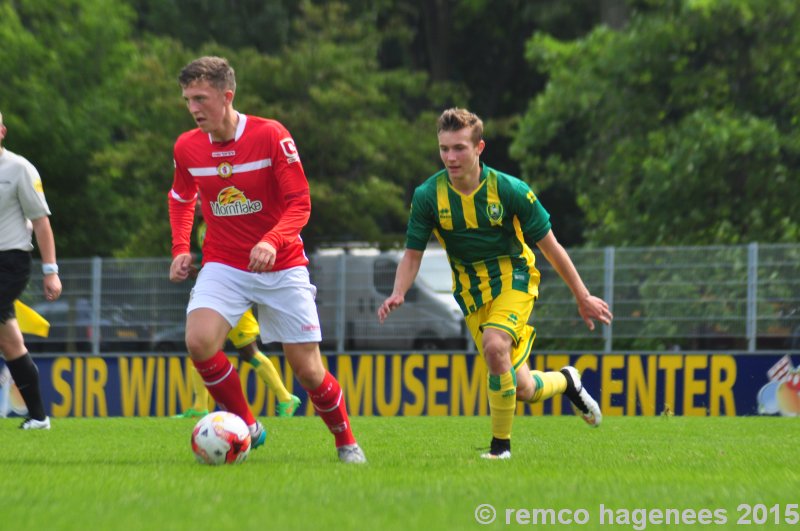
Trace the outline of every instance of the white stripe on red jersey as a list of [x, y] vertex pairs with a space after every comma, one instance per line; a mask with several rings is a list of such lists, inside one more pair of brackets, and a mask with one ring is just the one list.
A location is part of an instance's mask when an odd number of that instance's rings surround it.
[[[253, 171], [271, 166], [271, 160], [268, 159], [261, 160], [243, 164], [237, 164], [232, 167], [233, 173], [242, 173], [250, 171]], [[215, 167], [188, 168], [188, 170], [192, 176], [196, 177], [207, 176], [214, 176], [218, 175], [218, 167], [214, 166]]]

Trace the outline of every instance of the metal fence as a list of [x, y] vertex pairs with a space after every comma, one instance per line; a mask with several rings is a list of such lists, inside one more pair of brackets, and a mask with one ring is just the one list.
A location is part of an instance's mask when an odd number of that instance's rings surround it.
[[[800, 245], [751, 245], [731, 246], [573, 249], [569, 252], [589, 289], [609, 302], [615, 315], [613, 324], [590, 332], [581, 320], [569, 290], [541, 256], [536, 258], [543, 277], [531, 322], [537, 327], [537, 349], [571, 351], [732, 350], [752, 352], [800, 349]], [[168, 281], [169, 259], [61, 259], [62, 298], [53, 304], [42, 301], [41, 279], [36, 273], [22, 299], [51, 322], [50, 338], [25, 337], [31, 351], [48, 353], [81, 352], [97, 353], [182, 351], [185, 309], [192, 283], [173, 284]], [[428, 251], [419, 280], [408, 296], [404, 311], [393, 314], [384, 325], [378, 325], [375, 309], [391, 291], [399, 252], [355, 251], [347, 254], [319, 253], [312, 255], [311, 276], [318, 289], [317, 302], [323, 329], [323, 350], [342, 352], [388, 350], [475, 350], [450, 296], [450, 269], [441, 251]]]

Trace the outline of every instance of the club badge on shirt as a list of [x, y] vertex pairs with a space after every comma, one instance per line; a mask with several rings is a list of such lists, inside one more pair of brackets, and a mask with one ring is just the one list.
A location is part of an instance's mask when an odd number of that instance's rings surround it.
[[226, 179], [232, 176], [233, 172], [233, 166], [228, 162], [221, 162], [217, 167], [217, 173], [221, 178]]

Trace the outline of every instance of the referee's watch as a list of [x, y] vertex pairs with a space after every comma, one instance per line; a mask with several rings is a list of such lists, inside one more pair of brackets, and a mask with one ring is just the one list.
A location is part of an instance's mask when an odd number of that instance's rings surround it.
[[42, 263], [42, 271], [43, 275], [59, 274], [59, 268], [56, 263]]

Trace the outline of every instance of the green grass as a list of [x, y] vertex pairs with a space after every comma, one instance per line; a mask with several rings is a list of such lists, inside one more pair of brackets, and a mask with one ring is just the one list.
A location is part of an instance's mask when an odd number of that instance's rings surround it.
[[[505, 521], [505, 509], [585, 509], [591, 520], [580, 529], [645, 529], [632, 523], [600, 526], [600, 504], [615, 511], [639, 509], [725, 509], [728, 524], [645, 526], [651, 529], [743, 529], [764, 527], [736, 525], [739, 504], [779, 504], [783, 516], [786, 504], [800, 503], [800, 477], [796, 455], [800, 427], [796, 419], [739, 417], [689, 418], [610, 417], [595, 431], [573, 417], [517, 418], [514, 425], [513, 459], [505, 463], [480, 460], [478, 447], [489, 445], [489, 418], [485, 417], [352, 418], [356, 432], [370, 462], [365, 467], [338, 464], [331, 437], [317, 418], [265, 419], [269, 434], [266, 447], [254, 451], [243, 465], [212, 467], [196, 464], [188, 443], [194, 421], [159, 418], [54, 418], [51, 432], [17, 430], [20, 419], [0, 419], [0, 530], [76, 529], [97, 531], [138, 529], [381, 530], [507, 529], [534, 526]], [[491, 525], [477, 525], [474, 515], [477, 506], [487, 503], [498, 509], [498, 519]], [[554, 524], [550, 528], [572, 529], [577, 526]]]

